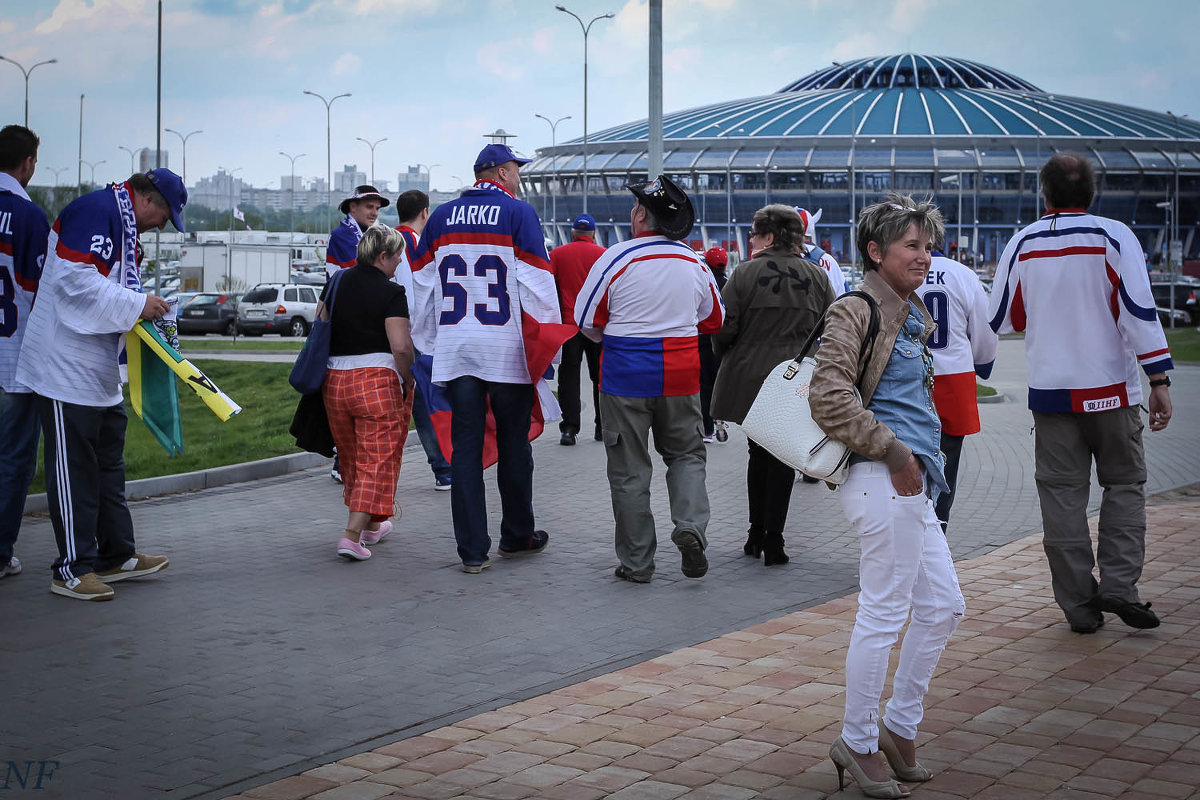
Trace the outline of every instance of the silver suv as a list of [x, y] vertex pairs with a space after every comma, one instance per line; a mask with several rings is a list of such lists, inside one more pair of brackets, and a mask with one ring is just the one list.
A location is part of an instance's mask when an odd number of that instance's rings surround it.
[[237, 310], [239, 328], [244, 334], [254, 336], [270, 333], [278, 333], [284, 336], [306, 336], [315, 318], [318, 301], [319, 291], [317, 287], [293, 284], [259, 284], [244, 295]]

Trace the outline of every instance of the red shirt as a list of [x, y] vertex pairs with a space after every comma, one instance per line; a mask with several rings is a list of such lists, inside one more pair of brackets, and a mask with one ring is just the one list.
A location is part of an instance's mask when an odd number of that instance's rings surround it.
[[585, 281], [592, 266], [604, 252], [604, 248], [596, 244], [588, 236], [576, 236], [571, 243], [557, 247], [550, 254], [550, 272], [555, 275], [559, 296], [563, 323], [574, 324], [574, 309], [577, 296]]

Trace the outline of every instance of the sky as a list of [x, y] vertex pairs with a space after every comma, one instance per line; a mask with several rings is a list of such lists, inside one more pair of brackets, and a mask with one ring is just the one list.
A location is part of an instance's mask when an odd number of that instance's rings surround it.
[[[370, 148], [358, 138], [375, 141], [374, 176], [391, 181], [411, 164], [432, 165], [432, 187], [450, 191], [466, 180], [486, 134], [500, 127], [518, 136], [509, 143], [526, 156], [551, 143], [551, 126], [535, 114], [558, 120], [558, 143], [583, 136], [583, 36], [578, 21], [555, 9], [556, 0], [166, 0], [163, 4], [162, 125], [187, 135], [187, 183], [225, 167], [253, 186], [276, 188], [292, 168], [280, 150], [296, 156], [296, 175], [309, 178], [326, 175], [326, 107], [304, 89], [329, 97], [350, 92], [332, 105], [332, 167], [355, 163], [370, 178]], [[1200, 118], [1194, 50], [1200, 7], [1194, 0], [1154, 0], [1135, 9], [1125, 0], [663, 0], [664, 113], [727, 100], [767, 94], [836, 60], [909, 52], [965, 58], [1007, 70], [1056, 95], [1098, 99]], [[124, 179], [131, 170], [127, 148], [153, 147], [156, 128], [156, 0], [0, 0], [0, 54], [25, 66], [56, 57], [30, 74], [29, 124], [42, 138], [36, 184], [74, 183], [79, 158], [80, 94], [84, 95], [82, 159], [93, 163], [96, 182]], [[648, 3], [644, 0], [560, 0], [585, 21], [608, 12], [616, 16], [595, 22], [588, 39], [588, 130], [593, 132], [648, 116]], [[23, 122], [25, 81], [16, 65], [0, 62], [0, 123]], [[172, 169], [182, 172], [180, 139], [163, 133]]]

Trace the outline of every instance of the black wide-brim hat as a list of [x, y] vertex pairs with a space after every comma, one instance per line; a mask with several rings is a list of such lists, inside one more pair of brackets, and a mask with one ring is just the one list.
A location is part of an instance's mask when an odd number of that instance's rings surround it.
[[694, 208], [687, 194], [665, 175], [659, 175], [656, 180], [625, 185], [654, 216], [658, 223], [658, 231], [672, 240], [681, 240], [692, 230], [695, 220]]
[[345, 199], [340, 203], [339, 208], [340, 212], [344, 214], [349, 213], [349, 206], [352, 201], [369, 198], [375, 198], [379, 200], [381, 209], [390, 205], [390, 201], [380, 193], [375, 187], [368, 185], [357, 186], [354, 195]]

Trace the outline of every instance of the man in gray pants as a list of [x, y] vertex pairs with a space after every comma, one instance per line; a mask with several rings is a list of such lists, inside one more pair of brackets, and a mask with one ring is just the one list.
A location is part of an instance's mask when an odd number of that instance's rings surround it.
[[[1018, 233], [1006, 248], [997, 267], [988, 313], [992, 329], [998, 333], [1024, 331], [1030, 406], [1035, 424], [1035, 475], [1043, 519], [1044, 541], [1055, 598], [1073, 631], [1088, 635], [1104, 624], [1103, 612], [1114, 613], [1131, 628], [1154, 628], [1160, 624], [1149, 603], [1140, 602], [1137, 585], [1143, 567], [1146, 526], [1144, 486], [1146, 476], [1140, 411], [1143, 372], [1150, 386], [1148, 403], [1150, 431], [1164, 430], [1173, 414], [1167, 372], [1173, 365], [1156, 311], [1140, 243], [1125, 224], [1085, 212], [1096, 194], [1093, 168], [1084, 156], [1063, 152], [1052, 157], [1040, 171], [1047, 214]], [[1093, 552], [1086, 512], [1092, 461], [1104, 493], [1100, 509], [1097, 552]], [[1099, 582], [1092, 574], [1099, 566]]]
[[655, 181], [627, 186], [637, 199], [630, 214], [633, 238], [609, 248], [593, 265], [575, 303], [575, 319], [585, 337], [602, 342], [600, 414], [615, 521], [616, 577], [638, 583], [649, 582], [655, 569], [656, 536], [649, 491], [652, 469], [648, 446], [649, 432], [667, 467], [667, 483], [673, 526], [672, 540], [681, 552], [683, 575], [697, 579], [707, 573], [705, 532], [710, 514], [706, 488], [706, 457], [699, 400], [698, 333], [716, 333], [723, 323], [724, 310], [714, 276], [683, 239], [694, 225], [694, 210], [686, 194], [663, 175]]

